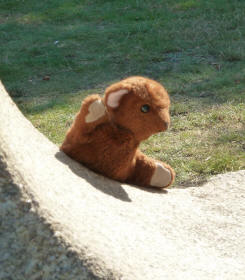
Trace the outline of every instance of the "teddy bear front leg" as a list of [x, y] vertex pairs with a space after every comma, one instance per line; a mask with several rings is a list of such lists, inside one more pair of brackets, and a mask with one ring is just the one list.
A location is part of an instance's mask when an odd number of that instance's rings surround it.
[[175, 174], [172, 168], [168, 165], [162, 162], [158, 161], [155, 160], [149, 157], [148, 157], [139, 151], [137, 151], [132, 172], [128, 180], [129, 183], [131, 183], [142, 186], [149, 186], [162, 188], [170, 186], [173, 182], [175, 177]]
[[166, 165], [164, 163], [156, 162], [155, 163], [156, 166], [150, 181], [150, 185], [156, 187], [166, 187], [172, 184], [173, 179], [174, 175], [173, 174], [173, 170], [168, 166], [167, 168]]

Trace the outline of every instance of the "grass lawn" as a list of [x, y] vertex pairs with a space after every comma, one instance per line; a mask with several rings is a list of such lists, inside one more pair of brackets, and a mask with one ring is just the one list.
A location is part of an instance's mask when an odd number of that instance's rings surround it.
[[169, 163], [175, 168], [177, 175], [176, 186], [200, 182], [212, 175], [229, 171], [245, 169], [245, 1], [237, 0], [215, 0], [211, 1], [201, 0], [154, 0], [150, 1], [130, 0], [98, 1], [80, 0], [0, 0], [0, 78], [13, 98], [27, 118], [52, 141], [58, 145], [63, 141], [64, 135], [80, 105], [83, 98], [91, 93], [102, 93], [106, 86], [130, 75], [143, 75], [157, 80], [162, 83], [170, 94], [172, 105], [171, 110], [172, 124], [168, 132], [152, 136], [149, 140], [143, 143], [141, 148], [146, 154]]

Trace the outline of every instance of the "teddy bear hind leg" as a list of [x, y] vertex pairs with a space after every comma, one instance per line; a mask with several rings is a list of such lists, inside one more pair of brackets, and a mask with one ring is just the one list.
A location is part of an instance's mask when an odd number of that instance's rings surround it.
[[100, 96], [95, 94], [85, 98], [82, 104], [81, 108], [74, 121], [67, 133], [64, 141], [60, 148], [63, 151], [68, 154], [71, 153], [76, 145], [88, 141], [87, 135], [97, 126], [101, 123], [105, 122], [107, 118], [106, 115], [106, 111], [104, 105]]
[[101, 123], [105, 122], [106, 118], [106, 109], [100, 96], [98, 95], [92, 95], [88, 97], [83, 101], [79, 116], [79, 121], [83, 128], [83, 132], [87, 133], [91, 131], [97, 126]]
[[147, 186], [163, 188], [170, 186], [173, 182], [175, 177], [175, 174], [172, 168], [168, 165], [162, 162], [158, 161], [155, 160], [149, 157], [148, 157], [139, 151], [138, 151], [136, 155], [135, 164], [132, 171], [131, 175], [128, 180], [129, 183], [131, 183], [142, 186]]

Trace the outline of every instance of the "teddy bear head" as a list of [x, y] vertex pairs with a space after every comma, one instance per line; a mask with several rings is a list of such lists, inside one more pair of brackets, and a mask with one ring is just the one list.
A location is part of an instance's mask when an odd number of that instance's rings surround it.
[[170, 100], [168, 94], [162, 85], [155, 81], [144, 77], [130, 77], [108, 87], [105, 92], [104, 103], [106, 105], [110, 120], [118, 126], [129, 130], [134, 134], [135, 138], [139, 141], [145, 140], [153, 134], [166, 130], [170, 123], [169, 109], [170, 105]]

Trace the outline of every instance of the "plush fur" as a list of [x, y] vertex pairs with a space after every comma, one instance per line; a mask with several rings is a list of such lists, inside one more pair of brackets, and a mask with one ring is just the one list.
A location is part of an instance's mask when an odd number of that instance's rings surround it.
[[[103, 98], [98, 95], [93, 95], [86, 97], [80, 109], [60, 149], [72, 158], [95, 171], [118, 181], [130, 183], [142, 186], [167, 187], [173, 183], [175, 175], [173, 169], [167, 164], [148, 157], [141, 152], [138, 148], [141, 141], [145, 140], [153, 134], [164, 131], [168, 128], [170, 121], [169, 110], [170, 102], [169, 97], [165, 89], [158, 82], [142, 77], [130, 77], [108, 87]], [[144, 112], [145, 107], [150, 111]]]

